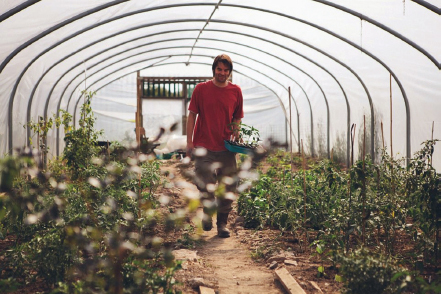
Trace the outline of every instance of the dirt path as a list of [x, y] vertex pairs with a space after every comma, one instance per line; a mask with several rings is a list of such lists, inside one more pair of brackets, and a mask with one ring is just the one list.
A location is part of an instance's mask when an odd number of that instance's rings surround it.
[[[219, 238], [217, 234], [215, 215], [213, 221], [213, 229], [208, 232], [200, 232], [201, 241], [195, 248], [179, 250], [178, 255], [184, 254], [180, 259], [184, 261], [182, 270], [177, 274], [176, 278], [184, 283], [183, 293], [197, 293], [197, 285], [200, 284], [215, 289], [217, 293], [223, 294], [246, 293], [260, 294], [261, 293], [269, 294], [284, 293], [280, 285], [276, 285], [274, 278], [273, 271], [262, 265], [260, 265], [252, 260], [250, 252], [245, 245], [241, 243], [239, 237], [230, 227], [233, 217], [230, 217], [228, 226], [231, 232], [231, 238]], [[182, 203], [186, 195], [194, 193], [198, 193], [196, 186], [185, 180], [182, 174], [183, 171], [176, 167], [177, 164], [167, 164], [167, 166], [163, 166], [162, 170], [173, 174], [174, 182], [178, 183], [179, 188], [175, 191]], [[198, 209], [197, 216], [200, 222], [203, 214], [202, 209]]]
[[270, 294], [283, 293], [275, 284], [272, 271], [263, 266], [257, 264], [251, 259], [249, 251], [242, 245], [234, 234], [229, 238], [218, 238], [215, 225], [211, 232], [205, 232], [202, 237], [206, 242], [199, 253], [206, 263], [212, 266], [214, 271], [214, 275], [218, 281], [219, 293], [254, 293], [252, 294], [263, 293]]

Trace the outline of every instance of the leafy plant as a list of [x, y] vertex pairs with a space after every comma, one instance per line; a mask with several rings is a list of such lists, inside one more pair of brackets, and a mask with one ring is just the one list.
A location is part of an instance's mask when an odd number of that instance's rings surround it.
[[259, 130], [251, 126], [241, 123], [239, 124], [234, 122], [229, 124], [231, 130], [235, 130], [238, 129], [239, 131], [238, 130], [239, 137], [237, 142], [231, 141], [229, 142], [235, 144], [236, 144], [240, 146], [245, 146], [253, 148], [257, 147], [258, 142], [260, 139]]
[[347, 255], [339, 255], [338, 262], [340, 265], [340, 272], [344, 279], [344, 293], [370, 294], [371, 293], [397, 293], [400, 285], [397, 280], [392, 281], [392, 277], [401, 270], [391, 259], [378, 254], [373, 253], [363, 248], [351, 252]]
[[90, 174], [86, 172], [90, 166], [91, 159], [97, 156], [99, 149], [97, 142], [99, 135], [103, 132], [97, 131], [94, 128], [95, 118], [91, 106], [91, 100], [95, 92], [83, 92], [82, 93], [85, 97], [85, 101], [81, 108], [79, 124], [79, 128], [71, 128], [65, 126], [65, 130], [71, 130], [66, 133], [64, 138], [66, 145], [63, 152], [63, 157], [66, 161], [67, 166], [70, 170], [74, 179], [81, 177], [87, 178]]
[[432, 165], [432, 158], [434, 150], [434, 146], [437, 140], [430, 140], [423, 143], [423, 147], [411, 161], [410, 165], [411, 173], [408, 180], [411, 200], [412, 198], [412, 203], [410, 207], [410, 214], [414, 218], [415, 224], [422, 232], [421, 236], [414, 230], [414, 234], [420, 242], [423, 250], [425, 254], [433, 256], [427, 260], [432, 260], [437, 264], [440, 250], [439, 245], [439, 233], [441, 229], [441, 181], [440, 176]]
[[93, 129], [94, 120], [90, 107], [90, 99], [93, 93], [88, 93], [82, 109], [82, 116], [78, 130], [71, 127], [69, 120], [64, 120], [67, 139], [67, 145], [63, 158], [51, 161], [48, 172], [37, 164], [39, 152], [29, 148], [19, 151], [17, 155], [0, 160], [0, 237], [12, 238], [15, 242], [9, 250], [0, 253], [0, 288], [10, 290], [39, 279], [56, 287], [52, 293], [121, 293], [125, 292], [140, 293], [174, 293], [174, 272], [180, 268], [178, 264], [173, 264], [171, 252], [163, 246], [163, 241], [157, 234], [156, 226], [166, 227], [173, 222], [173, 228], [179, 228], [185, 218], [185, 212], [161, 216], [155, 208], [159, 202], [154, 192], [162, 183], [159, 168], [159, 162], [137, 152], [137, 149], [129, 149], [113, 160], [105, 155], [99, 159], [95, 144], [98, 132]]

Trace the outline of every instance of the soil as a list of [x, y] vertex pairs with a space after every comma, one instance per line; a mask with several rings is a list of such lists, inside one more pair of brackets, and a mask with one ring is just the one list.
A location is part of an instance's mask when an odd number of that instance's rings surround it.
[[[181, 282], [180, 290], [184, 293], [198, 293], [198, 286], [202, 285], [214, 289], [218, 293], [286, 293], [274, 273], [275, 269], [285, 267], [307, 293], [338, 293], [341, 286], [333, 280], [334, 275], [328, 264], [327, 277], [317, 278], [317, 267], [323, 265], [318, 258], [311, 258], [311, 252], [293, 243], [298, 241], [283, 235], [277, 230], [264, 230], [258, 231], [246, 229], [241, 226], [242, 219], [238, 216], [235, 207], [229, 217], [230, 238], [218, 238], [214, 216], [213, 221], [213, 229], [208, 232], [198, 231], [193, 237], [197, 240], [192, 248], [182, 246], [174, 251], [176, 258], [183, 261], [183, 269], [177, 272], [176, 279]], [[174, 182], [182, 184], [176, 186], [186, 186], [178, 193], [174, 192], [176, 203], [169, 203], [176, 209], [184, 202], [182, 196], [189, 193], [197, 193], [197, 189], [190, 181], [192, 166], [184, 166], [176, 160], [163, 161], [162, 171], [172, 177]], [[202, 213], [200, 207], [190, 223], [195, 226], [201, 221]], [[276, 267], [269, 269], [273, 260], [277, 261]], [[297, 265], [290, 265], [288, 260], [295, 261], [290, 263]], [[182, 185], [185, 180], [186, 185]]]
[[[221, 238], [217, 236], [216, 223], [216, 218], [214, 215], [213, 220], [213, 230], [206, 232], [199, 230], [194, 237], [197, 241], [197, 245], [190, 249], [175, 249], [175, 258], [183, 261], [183, 269], [176, 274], [176, 279], [182, 283], [180, 290], [184, 293], [199, 293], [198, 286], [202, 285], [216, 290], [219, 293], [284, 293], [280, 285], [276, 284], [273, 274], [273, 271], [268, 269], [265, 264], [257, 263], [252, 260], [250, 252], [246, 244], [241, 243], [236, 228], [230, 228], [232, 237], [228, 238]], [[162, 172], [172, 177], [175, 183], [181, 183], [177, 186], [186, 186], [181, 191], [180, 201], [184, 195], [190, 193], [198, 193], [197, 187], [189, 182], [190, 174], [193, 168], [192, 165], [188, 166], [184, 166], [175, 161], [171, 160], [163, 163]], [[200, 207], [194, 216], [192, 225], [197, 226], [201, 221], [203, 213]], [[234, 212], [230, 214], [229, 221], [230, 224], [235, 222], [236, 216]], [[183, 200], [178, 202], [182, 204]], [[184, 180], [186, 184], [183, 185]]]

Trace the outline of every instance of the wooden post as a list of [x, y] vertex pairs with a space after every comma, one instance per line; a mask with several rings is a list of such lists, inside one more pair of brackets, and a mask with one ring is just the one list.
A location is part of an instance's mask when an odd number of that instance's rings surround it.
[[186, 135], [187, 134], [186, 130], [187, 122], [187, 108], [186, 110], [188, 91], [188, 85], [185, 81], [182, 85], [183, 88], [182, 89], [183, 105], [182, 120], [182, 135]]
[[186, 130], [187, 122], [187, 111], [186, 107], [187, 103], [187, 99], [185, 96], [182, 100], [182, 135], [186, 135], [187, 134]]
[[143, 127], [142, 103], [143, 80], [140, 76], [140, 71], [137, 71], [137, 109], [135, 117], [136, 131], [136, 138], [138, 146], [138, 147], [141, 146], [141, 139], [145, 134], [145, 130]]
[[[434, 122], [433, 120], [432, 125], [431, 140], [433, 141], [434, 126]], [[430, 157], [430, 163], [432, 166], [433, 162], [433, 152]], [[437, 232], [438, 234], [438, 231]]]
[[393, 132], [392, 124], [393, 122], [393, 116], [392, 109], [393, 111], [392, 102], [392, 76], [390, 73], [390, 140], [391, 154], [391, 158], [393, 158], [393, 142], [392, 144], [393, 136], [392, 138]]
[[[351, 212], [351, 208], [352, 196], [351, 186], [352, 182], [351, 174], [349, 171], [348, 188], [348, 195], [349, 199], [348, 208], [348, 216]], [[352, 124], [351, 129], [351, 168], [353, 165], [353, 151], [355, 134], [356, 128], [356, 124]], [[346, 244], [346, 248], [347, 252], [349, 250], [350, 234], [348, 233], [347, 236]], [[347, 230], [349, 233], [350, 227], [350, 222], [348, 218], [347, 229]]]
[[363, 203], [362, 220], [362, 239], [364, 245], [365, 243], [365, 225], [367, 217], [365, 208], [366, 204], [366, 183], [365, 164], [365, 147], [366, 131], [365, 118], [365, 114], [364, 116], [364, 124], [363, 143], [363, 172], [364, 174], [362, 184], [362, 199]]
[[431, 136], [431, 140], [433, 140], [434, 126], [434, 120], [432, 123], [432, 129]]
[[141, 171], [139, 174], [138, 181], [139, 181], [138, 198], [138, 219], [142, 218], [141, 217], [141, 208], [142, 200], [141, 202], [142, 194], [142, 180], [141, 182], [142, 176], [142, 168]]
[[304, 218], [305, 236], [305, 247], [308, 242], [307, 241], [307, 237], [306, 218], [306, 207], [307, 203], [306, 184], [306, 163], [304, 151], [303, 140], [301, 142], [302, 149], [303, 167], [303, 173], [304, 195]]
[[[290, 126], [289, 130], [290, 138], [290, 151], [292, 157], [292, 155], [292, 123], [292, 114], [291, 107], [291, 92], [290, 87], [288, 87], [289, 97], [289, 115], [290, 117], [289, 122]], [[291, 168], [292, 170], [292, 165]]]
[[382, 138], [383, 150], [385, 148], [384, 137], [383, 127], [383, 123], [381, 121], [381, 130]]
[[[391, 159], [391, 166], [390, 164], [391, 172], [391, 181], [392, 195], [394, 200], [395, 198], [395, 193], [394, 176], [394, 172], [393, 151], [393, 127], [392, 129], [393, 123], [393, 114], [392, 93], [392, 76], [390, 73], [390, 131]], [[395, 239], [396, 235], [395, 224], [395, 216], [392, 221], [392, 230], [394, 235], [393, 235], [391, 247], [392, 252], [394, 251]]]
[[292, 140], [292, 136], [291, 132], [292, 128], [292, 124], [291, 117], [292, 119], [291, 104], [291, 91], [290, 87], [288, 87], [289, 99], [290, 117], [290, 166], [291, 170], [290, 171], [291, 177], [292, 179], [293, 165], [293, 155]]
[[354, 161], [354, 142], [355, 138], [356, 124], [353, 124], [351, 128], [351, 166], [353, 165]]
[[141, 98], [142, 82], [140, 78], [140, 71], [137, 71], [137, 107], [135, 120], [136, 126], [136, 138], [138, 146], [140, 146], [141, 142], [141, 132], [140, 128], [142, 127], [141, 121], [142, 111], [142, 103]]

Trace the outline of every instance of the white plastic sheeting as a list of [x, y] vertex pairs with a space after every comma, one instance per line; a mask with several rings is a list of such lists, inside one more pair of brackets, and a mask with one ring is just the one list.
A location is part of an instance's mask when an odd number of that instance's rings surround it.
[[[102, 140], [115, 141], [113, 140], [130, 142], [135, 140], [136, 83], [136, 74], [133, 73], [117, 80], [102, 88], [92, 100], [92, 107], [97, 118], [96, 128], [105, 131]], [[247, 114], [242, 123], [252, 125], [260, 131], [262, 139], [271, 138], [283, 143], [287, 140], [286, 125], [285, 121], [280, 119], [284, 117], [278, 98], [269, 90], [262, 85], [240, 74], [235, 71], [233, 82], [241, 85], [244, 98], [244, 112]], [[159, 100], [145, 99], [143, 103], [144, 126], [147, 137], [156, 137], [161, 127], [168, 129], [173, 123], [179, 123], [175, 134], [180, 135], [182, 131], [181, 119], [182, 115], [182, 101], [163, 99]], [[198, 65], [192, 65], [175, 64], [166, 66], [155, 67], [141, 71], [142, 76], [165, 76], [173, 73], [173, 77], [186, 76], [210, 76], [211, 67]]]
[[[356, 123], [356, 151], [360, 149], [364, 119], [367, 125], [368, 151], [383, 146], [380, 124], [383, 123], [385, 146], [393, 144], [394, 156], [409, 156], [420, 148], [421, 142], [431, 138], [434, 123], [433, 138], [441, 138], [440, 100], [441, 86], [441, 21], [439, 4], [431, 0], [432, 9], [410, 0], [369, 0], [363, 1], [343, 0], [336, 2], [317, 0], [234, 1], [230, 0], [185, 1], [171, 0], [151, 1], [141, 0], [123, 1], [45, 0], [41, 1], [2, 1], [0, 12], [0, 154], [7, 154], [12, 148], [26, 145], [29, 132], [23, 125], [39, 116], [47, 117], [61, 109], [78, 113], [81, 90], [102, 88], [98, 93], [102, 103], [112, 104], [103, 86], [141, 69], [154, 74], [159, 67], [169, 71], [163, 75], [186, 75], [192, 67], [204, 67], [203, 75], [209, 74], [213, 57], [224, 51], [231, 56], [243, 87], [249, 82], [259, 85], [248, 94], [249, 112], [245, 113], [247, 122], [256, 126], [268, 121], [268, 125], [284, 125], [292, 113], [293, 150], [298, 151], [299, 140], [303, 140], [306, 150], [327, 157], [331, 150], [345, 161], [348, 157], [349, 127]], [[127, 119], [116, 122], [118, 110], [103, 109], [96, 108], [100, 123], [133, 125]], [[61, 148], [63, 131], [49, 133], [49, 144], [54, 152], [58, 142]], [[441, 167], [441, 151], [437, 148], [434, 155], [435, 166]], [[290, 112], [288, 87], [292, 94]], [[391, 112], [393, 134], [391, 143]]]

